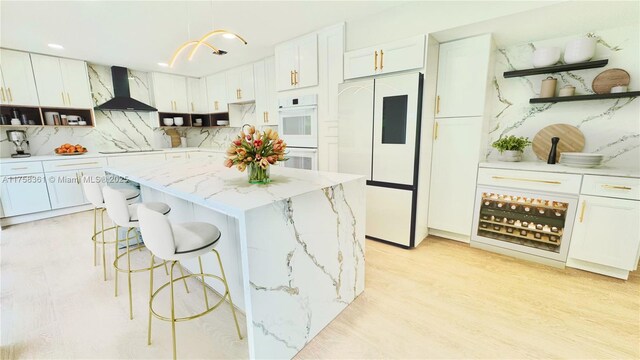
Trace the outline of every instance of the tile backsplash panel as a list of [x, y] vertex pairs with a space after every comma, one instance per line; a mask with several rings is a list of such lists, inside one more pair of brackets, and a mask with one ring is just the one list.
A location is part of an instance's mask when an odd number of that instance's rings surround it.
[[[606, 165], [611, 166], [633, 168], [640, 168], [640, 98], [628, 98], [548, 104], [529, 104], [529, 99], [538, 97], [542, 80], [551, 75], [559, 80], [557, 90], [568, 84], [576, 86], [576, 94], [593, 94], [591, 87], [593, 79], [604, 70], [615, 68], [625, 69], [630, 75], [631, 79], [629, 90], [640, 90], [640, 32], [638, 26], [634, 26], [594, 32], [599, 38], [594, 59], [609, 59], [608, 65], [603, 68], [580, 70], [561, 73], [504, 79], [502, 73], [506, 71], [531, 68], [531, 57], [536, 47], [557, 46], [564, 50], [566, 43], [582, 35], [553, 39], [520, 45], [497, 50], [492, 94], [491, 95], [492, 111], [489, 128], [488, 158], [495, 158], [500, 154], [489, 145], [502, 136], [514, 135], [530, 137], [531, 141], [538, 131], [551, 124], [563, 123], [577, 126], [585, 135], [585, 147], [583, 151], [604, 154]], [[525, 152], [524, 161], [537, 159], [530, 146]]]
[[[132, 150], [141, 150], [161, 147], [164, 142], [164, 130], [154, 127], [157, 122], [157, 113], [118, 111], [105, 111], [95, 110], [95, 120], [96, 126], [92, 128], [50, 127], [22, 127], [11, 128], [26, 130], [32, 155], [51, 155], [54, 148], [64, 143], [81, 144], [88, 148], [90, 152], [103, 151]], [[188, 146], [199, 146], [211, 148], [225, 148], [231, 138], [236, 135], [239, 129], [231, 128], [216, 128], [188, 129], [180, 129], [181, 135], [186, 135]], [[113, 97], [113, 86], [110, 67], [96, 64], [88, 64], [89, 77], [94, 105], [99, 105]], [[147, 104], [151, 104], [150, 95], [150, 83], [148, 73], [133, 70], [129, 70], [129, 83], [132, 97]], [[2, 131], [0, 135], [0, 157], [9, 157], [13, 150], [13, 145], [7, 140], [6, 131]], [[247, 108], [246, 114], [251, 117], [251, 110]]]

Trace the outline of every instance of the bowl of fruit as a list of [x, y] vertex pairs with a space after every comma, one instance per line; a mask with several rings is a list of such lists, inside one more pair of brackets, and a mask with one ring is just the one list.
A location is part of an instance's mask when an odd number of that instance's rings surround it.
[[81, 145], [79, 144], [74, 145], [67, 143], [65, 143], [54, 150], [54, 152], [58, 155], [82, 155], [86, 153], [87, 149]]

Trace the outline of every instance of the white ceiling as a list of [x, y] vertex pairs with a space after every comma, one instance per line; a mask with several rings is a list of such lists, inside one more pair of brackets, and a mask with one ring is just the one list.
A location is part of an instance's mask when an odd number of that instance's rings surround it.
[[[87, 60], [94, 63], [125, 66], [137, 70], [172, 72], [185, 75], [202, 76], [256, 60], [273, 54], [273, 46], [278, 43], [329, 25], [378, 13], [404, 3], [399, 1], [253, 1], [213, 2], [207, 1], [44, 1], [37, 2], [1, 0], [0, 5], [0, 43], [1, 47]], [[172, 69], [158, 67], [157, 62], [168, 62], [174, 50], [187, 39], [187, 23], [190, 29], [191, 38], [196, 39], [212, 29], [226, 29], [238, 33], [248, 41], [248, 45], [243, 45], [238, 41], [219, 37], [210, 39], [212, 44], [230, 52], [224, 56], [215, 56], [201, 48], [191, 63], [182, 57]], [[65, 50], [55, 50], [48, 47], [48, 42], [63, 45]]]

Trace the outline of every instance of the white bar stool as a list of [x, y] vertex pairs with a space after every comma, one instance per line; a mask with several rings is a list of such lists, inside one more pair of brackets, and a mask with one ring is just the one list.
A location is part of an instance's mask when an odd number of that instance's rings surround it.
[[[104, 224], [104, 213], [106, 210], [102, 189], [99, 182], [100, 178], [88, 177], [82, 177], [82, 185], [85, 196], [93, 206], [93, 233], [91, 240], [94, 242], [93, 251], [94, 266], [97, 266], [97, 245], [102, 244], [102, 260], [104, 281], [106, 281], [106, 258], [105, 245], [115, 242], [113, 241], [105, 241], [105, 237], [104, 233], [111, 230], [116, 230], [116, 225], [105, 229]], [[115, 189], [122, 193], [127, 201], [130, 202], [136, 199], [140, 194], [140, 190], [132, 186], [122, 186]], [[97, 230], [97, 212], [100, 211], [101, 225], [100, 231]], [[101, 240], [97, 239], [97, 235], [101, 235]]]
[[[148, 336], [148, 344], [151, 345], [151, 331], [152, 315], [162, 320], [171, 322], [172, 329], [173, 357], [176, 360], [176, 335], [175, 324], [179, 321], [188, 321], [202, 316], [214, 310], [228, 298], [239, 338], [242, 339], [242, 337], [220, 255], [215, 248], [222, 234], [217, 227], [211, 224], [203, 222], [192, 222], [177, 224], [172, 224], [166, 216], [145, 204], [141, 204], [138, 208], [138, 213], [140, 228], [147, 247], [152, 253], [151, 265], [155, 256], [171, 262], [170, 271], [170, 281], [162, 285], [154, 293], [153, 288], [153, 271], [150, 271], [150, 290]], [[206, 310], [195, 315], [178, 318], [175, 317], [174, 281], [184, 280], [189, 277], [200, 277], [203, 285]], [[153, 308], [154, 297], [166, 286], [170, 286], [171, 311], [170, 317], [159, 315]], [[211, 277], [219, 280], [225, 285], [225, 292], [221, 299], [210, 308], [204, 277]], [[198, 257], [200, 269], [200, 274], [191, 274], [174, 279], [173, 274], [174, 267], [181, 260], [189, 259]], [[200, 256], [211, 251], [215, 253], [220, 267], [221, 277], [203, 272], [202, 263]]]
[[[105, 186], [103, 190], [104, 199], [107, 213], [116, 225], [116, 233], [115, 250], [116, 256], [113, 263], [115, 271], [115, 296], [118, 297], [118, 272], [126, 272], [128, 276], [129, 306], [130, 312], [130, 319], [133, 319], [133, 314], [131, 280], [132, 273], [139, 272], [149, 271], [160, 266], [166, 266], [164, 261], [158, 264], [152, 263], [150, 267], [131, 269], [131, 251], [137, 249], [142, 249], [145, 245], [140, 243], [135, 247], [130, 249], [131, 232], [139, 227], [138, 218], [138, 208], [143, 204], [139, 203], [128, 204], [124, 194], [111, 186]], [[145, 205], [163, 214], [169, 213], [170, 208], [167, 204], [159, 202], [149, 202]], [[118, 239], [118, 227], [127, 227], [126, 239]], [[118, 265], [120, 258], [126, 255], [127, 259], [127, 264], [126, 268], [122, 268]], [[118, 249], [118, 243], [124, 241], [126, 246], [126, 251], [120, 255]], [[185, 288], [188, 287], [185, 280]]]

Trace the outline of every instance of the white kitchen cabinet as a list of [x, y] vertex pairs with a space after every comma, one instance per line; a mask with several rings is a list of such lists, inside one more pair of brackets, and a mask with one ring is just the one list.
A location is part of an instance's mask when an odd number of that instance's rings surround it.
[[37, 92], [29, 53], [0, 49], [0, 104], [7, 104], [31, 106], [37, 106], [39, 105]]
[[80, 180], [81, 178], [81, 174], [79, 170], [70, 170], [64, 171], [50, 172], [46, 173], [47, 181], [47, 185], [49, 192], [49, 198], [51, 202], [51, 208], [56, 209], [63, 208], [85, 204], [86, 201]]
[[43, 173], [36, 173], [32, 174], [25, 174], [0, 177], [0, 202], [2, 206], [4, 217], [8, 217], [51, 210], [45, 177]]
[[152, 73], [153, 93], [154, 103], [159, 112], [180, 113], [188, 113], [190, 110], [188, 105], [187, 92], [187, 85], [186, 78], [181, 76], [161, 73]]
[[481, 117], [465, 117], [459, 118], [436, 119], [434, 130], [429, 206], [428, 227], [439, 230], [467, 236], [471, 236], [476, 180], [477, 166], [481, 156], [481, 137], [483, 121]]
[[227, 99], [228, 103], [240, 103], [255, 101], [254, 78], [254, 69], [252, 64], [234, 68], [226, 72], [226, 77]]
[[482, 116], [485, 111], [485, 102], [486, 92], [489, 81], [489, 67], [492, 48], [492, 40], [490, 34], [473, 37], [441, 44], [439, 50], [439, 57], [436, 106], [436, 118], [451, 117]]
[[91, 96], [91, 91], [86, 63], [83, 61], [60, 58], [60, 67], [65, 91], [67, 98], [67, 106], [74, 108], [92, 108], [93, 104]]
[[[640, 227], [637, 222], [640, 217], [640, 201], [587, 195], [582, 195], [579, 200], [578, 209], [574, 224], [568, 258], [567, 265], [584, 269], [589, 271], [600, 272], [598, 265], [610, 268], [624, 270], [623, 273], [636, 269], [640, 242]], [[608, 275], [607, 268], [601, 269]], [[589, 266], [596, 263], [595, 268]], [[577, 264], [571, 260], [578, 260]]]
[[318, 43], [317, 34], [313, 33], [281, 44], [277, 45], [275, 49], [276, 87], [278, 91], [281, 91], [318, 85]]
[[277, 100], [277, 94], [275, 84], [275, 61], [274, 57], [270, 57], [254, 64], [255, 90], [255, 97], [257, 124], [261, 126], [268, 125], [277, 125], [277, 113], [278, 109]]
[[224, 113], [228, 112], [228, 104], [226, 94], [227, 94], [226, 85], [226, 77], [225, 73], [220, 73], [212, 75], [206, 77], [207, 99], [208, 108], [210, 113]]
[[91, 108], [93, 107], [86, 63], [80, 60], [66, 59], [35, 54], [31, 54], [31, 58], [40, 106], [80, 108]]
[[415, 69], [419, 69], [424, 66], [425, 50], [425, 35], [420, 35], [414, 37], [348, 52], [344, 54], [344, 78], [349, 79], [408, 70]]
[[187, 87], [189, 103], [189, 113], [200, 114], [208, 113], [208, 111], [206, 81], [204, 78], [187, 78]]

